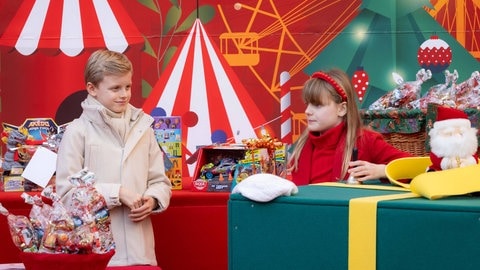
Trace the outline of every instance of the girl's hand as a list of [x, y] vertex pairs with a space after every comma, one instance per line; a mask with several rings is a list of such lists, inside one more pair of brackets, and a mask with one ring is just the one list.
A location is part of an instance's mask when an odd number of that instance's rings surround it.
[[376, 164], [360, 160], [355, 161], [351, 161], [349, 164], [350, 168], [347, 172], [352, 176], [358, 181], [362, 182], [368, 180], [384, 178], [386, 177], [385, 171], [386, 165], [382, 164]]

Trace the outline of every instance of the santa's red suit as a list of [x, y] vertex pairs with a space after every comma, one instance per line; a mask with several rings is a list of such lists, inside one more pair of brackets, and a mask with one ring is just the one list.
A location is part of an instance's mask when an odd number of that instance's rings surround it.
[[437, 171], [468, 166], [473, 165], [478, 163], [477, 148], [478, 148], [477, 133], [477, 129], [472, 127], [467, 115], [463, 111], [448, 107], [438, 107], [437, 118], [433, 125], [433, 128], [429, 131], [431, 151], [430, 156], [432, 164], [429, 168], [429, 171]]

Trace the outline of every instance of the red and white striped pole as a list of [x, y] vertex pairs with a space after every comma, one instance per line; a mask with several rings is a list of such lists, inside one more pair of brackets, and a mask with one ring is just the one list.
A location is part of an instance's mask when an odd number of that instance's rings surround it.
[[281, 121], [281, 141], [288, 145], [292, 144], [292, 123], [290, 105], [291, 107], [291, 98], [290, 85], [289, 81], [290, 79], [290, 75], [288, 71], [283, 71], [280, 75], [280, 79], [281, 95], [280, 99]]

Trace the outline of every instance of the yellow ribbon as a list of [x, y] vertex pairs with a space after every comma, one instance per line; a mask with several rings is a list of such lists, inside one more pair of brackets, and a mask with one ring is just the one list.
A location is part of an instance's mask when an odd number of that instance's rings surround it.
[[419, 197], [419, 195], [407, 191], [410, 191], [402, 187], [374, 185], [351, 185], [335, 182], [320, 183], [316, 185], [365, 189], [403, 191], [402, 193], [385, 195], [354, 198], [349, 201], [349, 217], [348, 252], [348, 270], [372, 270], [376, 269], [376, 236], [377, 214], [377, 205], [379, 201], [412, 198]]
[[369, 197], [357, 198], [351, 199], [349, 203], [349, 230], [348, 263], [348, 270], [372, 270], [376, 269], [376, 239], [377, 209], [377, 205], [379, 201], [401, 199], [418, 197], [418, 195], [411, 193], [403, 193], [399, 194], [395, 194]]
[[386, 165], [386, 173], [387, 177], [394, 186], [364, 185], [349, 185], [342, 183], [323, 183], [318, 185], [329, 186], [385, 190], [404, 191], [398, 194], [364, 197], [351, 199], [349, 202], [349, 223], [348, 270], [372, 270], [376, 269], [376, 242], [377, 206], [379, 201], [413, 198], [422, 196], [432, 200], [448, 196], [461, 195], [470, 193], [480, 191], [480, 165], [475, 165], [466, 167], [433, 172], [425, 172], [431, 164], [430, 157], [409, 157], [395, 160]]
[[[480, 165], [475, 165], [464, 167], [432, 172], [426, 172], [426, 170], [431, 163], [429, 157], [412, 157], [408, 158], [403, 158], [395, 160], [387, 164], [385, 172], [391, 183], [404, 187], [412, 192], [432, 200], [448, 196], [462, 195], [480, 191]], [[410, 184], [401, 183], [400, 179], [411, 179]]]

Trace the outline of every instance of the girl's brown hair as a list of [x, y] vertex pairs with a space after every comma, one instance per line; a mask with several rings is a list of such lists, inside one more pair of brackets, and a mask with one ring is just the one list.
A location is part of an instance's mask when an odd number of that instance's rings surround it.
[[[352, 153], [363, 126], [354, 95], [354, 89], [349, 77], [344, 71], [335, 68], [322, 73], [330, 77], [326, 79], [322, 76], [309, 78], [304, 84], [302, 92], [302, 96], [305, 104], [320, 105], [327, 104], [332, 101], [338, 104], [342, 103], [344, 99], [338, 92], [330, 82], [330, 78], [340, 86], [346, 96], [346, 100], [347, 112], [343, 118], [346, 124], [345, 144], [341, 174], [339, 180], [344, 179], [349, 167], [348, 164], [352, 157]], [[298, 169], [298, 161], [304, 146], [307, 140], [309, 131], [305, 129], [296, 141], [295, 146], [290, 159], [289, 170], [293, 171]]]

